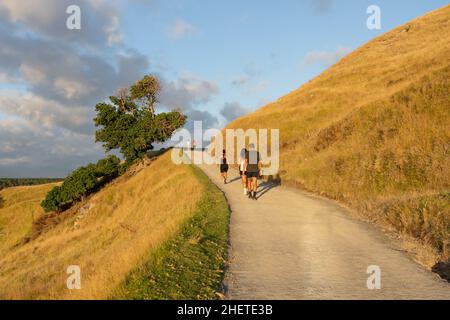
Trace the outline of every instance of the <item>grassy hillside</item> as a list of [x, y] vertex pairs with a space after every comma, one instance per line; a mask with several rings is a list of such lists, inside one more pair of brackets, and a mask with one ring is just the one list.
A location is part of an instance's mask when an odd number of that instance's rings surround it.
[[[37, 192], [28, 208], [18, 210], [12, 205], [15, 197], [21, 200], [32, 195], [28, 192], [18, 194], [14, 192], [17, 188], [7, 189], [1, 192], [6, 202], [0, 213], [7, 226], [20, 226], [23, 230], [1, 247], [0, 258], [0, 298], [100, 299], [109, 297], [114, 290], [124, 281], [131, 270], [146, 261], [149, 254], [178, 232], [182, 224], [196, 212], [206, 187], [190, 166], [176, 166], [171, 163], [169, 152], [140, 170], [130, 171], [84, 201], [63, 213], [64, 219], [42, 234], [27, 243], [12, 247], [12, 244], [29, 231], [31, 222], [30, 211], [42, 214], [39, 203], [50, 186], [29, 187]], [[66, 270], [69, 265], [79, 265], [81, 269], [81, 290], [67, 290], [66, 285]], [[19, 217], [12, 221], [12, 216]]]
[[450, 258], [450, 94], [450, 6], [446, 6], [376, 38], [347, 56], [319, 76], [297, 90], [258, 110], [231, 123], [229, 128], [280, 128], [280, 178], [282, 183], [310, 190], [345, 202], [370, 219], [420, 239], [434, 247], [444, 260]]
[[223, 194], [198, 167], [192, 167], [196, 175], [207, 187], [192, 217], [183, 224], [181, 231], [168, 241], [159, 249], [150, 253], [143, 263], [134, 269], [114, 294], [113, 297], [117, 299], [174, 299], [191, 300], [216, 299], [220, 297], [220, 290], [227, 256], [228, 240], [229, 209], [228, 204]]
[[36, 186], [12, 187], [0, 191], [0, 254], [2, 254], [19, 242], [26, 235], [31, 231], [33, 222], [44, 214], [44, 210], [40, 207], [40, 203], [48, 191], [54, 187], [57, 184], [48, 184]]

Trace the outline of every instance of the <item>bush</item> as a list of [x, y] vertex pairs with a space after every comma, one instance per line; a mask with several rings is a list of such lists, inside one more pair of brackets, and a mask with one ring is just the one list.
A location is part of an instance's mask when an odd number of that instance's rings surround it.
[[41, 206], [43, 207], [46, 212], [54, 211], [58, 210], [61, 203], [61, 187], [57, 186], [50, 190], [47, 194], [45, 199], [41, 202]]
[[120, 163], [120, 159], [115, 156], [112, 155], [104, 159], [99, 160], [96, 166], [96, 174], [99, 176], [109, 177], [113, 178], [119, 175]]
[[75, 202], [95, 191], [105, 183], [118, 176], [120, 169], [120, 159], [112, 155], [104, 159], [99, 160], [96, 164], [90, 164], [84, 167], [80, 167], [65, 179], [62, 185], [54, 188], [47, 194], [41, 205], [44, 208], [45, 212], [60, 211], [69, 207]]

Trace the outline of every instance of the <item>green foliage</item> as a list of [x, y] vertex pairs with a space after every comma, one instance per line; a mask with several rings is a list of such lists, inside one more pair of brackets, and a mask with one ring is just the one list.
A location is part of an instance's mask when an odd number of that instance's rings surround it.
[[46, 196], [41, 205], [46, 212], [55, 211], [59, 211], [65, 209], [83, 197], [91, 193], [104, 184], [114, 178], [119, 174], [120, 166], [120, 159], [113, 155], [98, 161], [97, 164], [90, 164], [84, 167], [81, 167], [76, 170], [64, 180], [63, 184], [52, 189]]
[[161, 85], [159, 79], [152, 75], [147, 75], [133, 85], [132, 85], [130, 89], [131, 95], [131, 99], [139, 100], [144, 103], [148, 110], [154, 115], [154, 104], [158, 102], [158, 97], [161, 89]]
[[48, 192], [45, 199], [41, 202], [41, 206], [43, 207], [46, 212], [55, 211], [59, 210], [62, 202], [62, 191], [61, 193], [62, 188], [58, 186], [56, 186]]
[[109, 177], [114, 177], [118, 175], [119, 174], [120, 164], [120, 159], [115, 156], [111, 155], [104, 159], [102, 159], [97, 162], [96, 169], [96, 173], [98, 176]]
[[147, 151], [153, 149], [153, 144], [165, 142], [174, 132], [185, 124], [187, 117], [176, 111], [166, 113], [154, 114], [154, 104], [158, 102], [158, 98], [161, 88], [159, 80], [154, 75], [148, 75], [138, 81], [129, 89], [121, 89], [116, 96], [110, 96], [110, 103], [97, 103], [96, 108], [97, 115], [94, 119], [95, 125], [101, 128], [96, 131], [96, 142], [102, 142], [107, 152], [118, 148], [126, 160], [126, 164], [120, 165], [120, 160], [115, 156], [110, 156], [97, 162], [77, 169], [65, 179], [62, 185], [51, 190], [41, 204], [46, 212], [64, 210], [83, 197], [93, 192], [110, 180], [121, 174], [136, 160], [143, 157]]
[[132, 86], [130, 90], [121, 90], [118, 95], [110, 97], [110, 103], [100, 103], [96, 105], [97, 116], [94, 120], [96, 127], [102, 127], [96, 131], [96, 142], [102, 142], [104, 147], [107, 151], [119, 149], [127, 162], [131, 162], [145, 155], [147, 151], [153, 149], [153, 144], [165, 142], [174, 132], [185, 124], [186, 120], [186, 116], [177, 111], [157, 114], [154, 113], [154, 106], [161, 88], [159, 81], [156, 77], [150, 75], [145, 77]]

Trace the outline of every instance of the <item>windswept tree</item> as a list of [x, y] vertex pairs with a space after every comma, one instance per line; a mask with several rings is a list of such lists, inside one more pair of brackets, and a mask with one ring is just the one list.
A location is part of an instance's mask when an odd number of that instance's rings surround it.
[[94, 120], [96, 126], [101, 128], [96, 131], [96, 142], [102, 142], [107, 152], [118, 148], [128, 163], [143, 156], [149, 150], [153, 149], [154, 143], [162, 143], [168, 140], [174, 132], [185, 124], [187, 117], [178, 111], [156, 114], [154, 106], [158, 102], [158, 98], [161, 88], [159, 80], [154, 75], [148, 75], [138, 81], [129, 89], [121, 89], [117, 95], [110, 97], [110, 103], [100, 103], [96, 105], [97, 115]]
[[159, 102], [158, 99], [161, 89], [161, 85], [159, 79], [153, 75], [146, 75], [140, 80], [131, 86], [130, 90], [132, 99], [139, 101], [149, 110], [151, 114], [155, 115], [154, 105]]

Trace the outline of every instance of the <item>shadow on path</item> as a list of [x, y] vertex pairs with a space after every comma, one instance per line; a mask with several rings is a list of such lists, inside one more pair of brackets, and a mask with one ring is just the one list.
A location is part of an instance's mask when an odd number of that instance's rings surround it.
[[257, 199], [259, 199], [272, 189], [277, 187], [280, 185], [277, 183], [269, 181], [266, 181], [259, 184], [258, 188]]
[[237, 177], [229, 181], [228, 183], [232, 183], [237, 181], [241, 181], [242, 180], [240, 176]]

